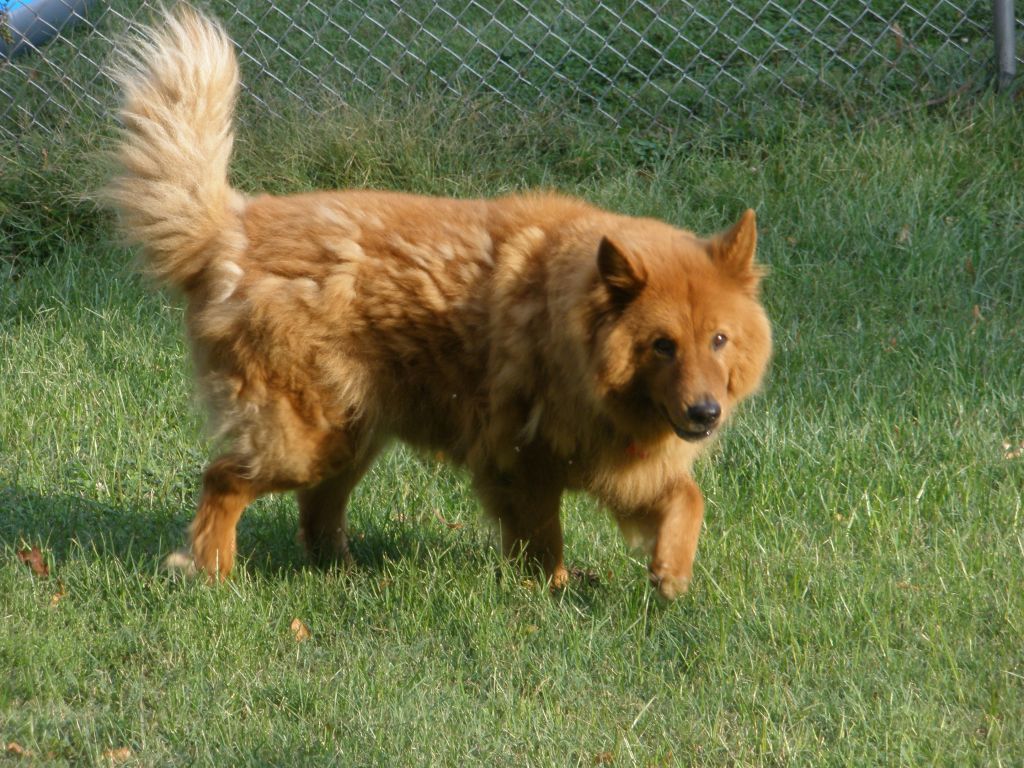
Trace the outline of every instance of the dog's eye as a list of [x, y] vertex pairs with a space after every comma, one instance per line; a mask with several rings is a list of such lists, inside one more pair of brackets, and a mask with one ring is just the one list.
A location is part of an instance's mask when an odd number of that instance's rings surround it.
[[726, 344], [728, 340], [728, 337], [721, 333], [718, 333], [713, 336], [712, 341], [712, 349], [715, 351], [721, 350]]
[[674, 357], [676, 350], [676, 343], [670, 339], [663, 337], [659, 337], [653, 342], [652, 346], [655, 352], [662, 356], [669, 358]]

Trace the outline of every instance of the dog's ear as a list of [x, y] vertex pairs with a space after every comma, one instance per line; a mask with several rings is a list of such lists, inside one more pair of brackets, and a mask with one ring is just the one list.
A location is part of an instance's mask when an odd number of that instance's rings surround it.
[[756, 292], [764, 273], [764, 269], [755, 263], [757, 236], [756, 217], [753, 209], [747, 209], [733, 227], [711, 239], [709, 247], [710, 256], [718, 267], [740, 282], [751, 292]]
[[602, 237], [598, 250], [597, 261], [600, 277], [612, 296], [617, 302], [625, 304], [631, 301], [639, 294], [646, 284], [646, 274], [641, 264], [627, 255], [620, 247], [607, 237]]

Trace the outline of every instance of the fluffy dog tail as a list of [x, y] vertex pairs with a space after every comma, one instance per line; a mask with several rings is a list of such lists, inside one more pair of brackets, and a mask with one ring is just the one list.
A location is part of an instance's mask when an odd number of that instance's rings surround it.
[[227, 170], [233, 142], [233, 111], [239, 85], [238, 67], [231, 43], [221, 25], [186, 7], [164, 12], [161, 25], [150, 28], [126, 46], [112, 73], [124, 93], [120, 116], [122, 127], [117, 153], [120, 169], [105, 193], [120, 215], [121, 227], [129, 239], [144, 246], [144, 269], [159, 280], [187, 291], [227, 241], [240, 238], [242, 197], [228, 183]]

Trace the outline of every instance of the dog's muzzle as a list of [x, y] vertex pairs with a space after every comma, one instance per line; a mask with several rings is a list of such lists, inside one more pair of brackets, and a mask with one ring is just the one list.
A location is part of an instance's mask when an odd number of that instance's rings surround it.
[[720, 404], [713, 399], [709, 398], [688, 406], [685, 411], [686, 422], [682, 424], [677, 423], [670, 417], [666, 411], [665, 415], [678, 437], [691, 442], [698, 441], [710, 437], [721, 417], [722, 411]]

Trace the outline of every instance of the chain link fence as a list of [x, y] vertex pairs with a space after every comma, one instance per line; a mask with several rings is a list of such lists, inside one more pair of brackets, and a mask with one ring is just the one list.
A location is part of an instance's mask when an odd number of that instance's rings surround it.
[[[739, 0], [728, 2], [625, 0], [242, 0], [203, 5], [225, 22], [238, 45], [247, 89], [270, 111], [275, 99], [294, 99], [313, 106], [322, 96], [343, 101], [393, 88], [405, 91], [442, 90], [464, 99], [494, 98], [526, 112], [545, 102], [590, 115], [626, 129], [674, 128], [690, 120], [721, 116], [742, 118], [756, 111], [809, 102], [864, 112], [948, 99], [991, 82], [994, 75], [992, 4], [987, 0]], [[72, 124], [95, 119], [106, 121], [116, 98], [103, 67], [114, 41], [129, 25], [153, 19], [157, 5], [146, 0], [0, 0], [0, 138], [20, 147], [32, 136], [53, 137]], [[1011, 39], [1021, 39], [1024, 23], [1011, 13]]]

